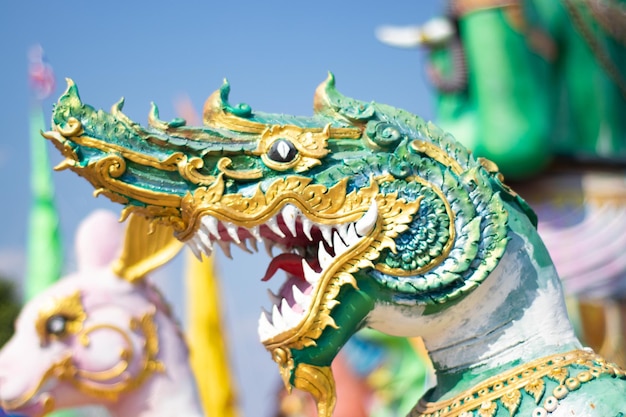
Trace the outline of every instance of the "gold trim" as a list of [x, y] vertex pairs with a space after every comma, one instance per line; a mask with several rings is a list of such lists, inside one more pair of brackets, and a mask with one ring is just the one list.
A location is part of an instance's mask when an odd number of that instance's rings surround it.
[[[407, 202], [395, 193], [381, 195], [378, 191], [378, 183], [391, 180], [389, 175], [369, 179], [371, 185], [346, 194], [347, 178], [329, 188], [320, 184], [313, 184], [309, 177], [292, 176], [277, 179], [269, 185], [264, 193], [259, 184], [253, 195], [246, 197], [240, 194], [224, 195], [225, 185], [222, 173], [211, 186], [199, 188], [182, 198], [180, 210], [182, 217], [180, 225], [184, 225], [185, 229], [176, 228], [177, 238], [182, 241], [190, 239], [198, 229], [203, 216], [210, 216], [248, 229], [265, 223], [287, 204], [295, 205], [309, 220], [319, 224], [332, 225], [357, 221], [366, 213], [374, 198], [378, 206], [378, 218], [374, 231], [350, 251], [343, 254], [326, 270], [318, 285], [321, 289], [316, 295], [301, 325], [265, 342], [266, 348], [271, 351], [277, 347], [295, 348], [299, 349], [313, 345], [326, 326], [336, 326], [329, 313], [337, 303], [335, 299], [341, 286], [348, 283], [356, 287], [356, 282], [353, 273], [364, 268], [374, 267], [372, 261], [379, 257], [381, 249], [389, 248], [395, 251], [395, 237], [407, 229], [413, 216], [419, 208], [420, 200]], [[136, 213], [155, 216], [165, 212], [165, 208], [153, 207], [141, 208], [129, 206], [123, 214]], [[165, 221], [165, 216], [158, 221]]]
[[123, 279], [133, 283], [144, 278], [150, 272], [164, 265], [176, 256], [182, 249], [184, 244], [175, 238], [173, 227], [154, 223], [137, 213], [131, 217], [125, 233], [124, 245], [120, 256], [112, 265], [113, 272]]
[[[159, 351], [158, 329], [154, 319], [155, 311], [144, 314], [139, 320], [133, 319], [130, 324], [131, 329], [140, 331], [144, 337], [143, 348], [139, 372], [134, 378], [125, 372], [134, 355], [133, 344], [128, 335], [121, 329], [112, 325], [104, 324], [92, 326], [75, 334], [80, 343], [89, 345], [88, 333], [101, 328], [106, 328], [116, 331], [122, 335], [128, 345], [128, 349], [123, 349], [120, 353], [121, 361], [111, 369], [99, 372], [91, 372], [80, 369], [73, 363], [71, 352], [58, 361], [52, 364], [49, 369], [45, 371], [37, 384], [27, 393], [11, 401], [0, 401], [0, 405], [7, 410], [14, 410], [24, 406], [34, 397], [49, 378], [53, 377], [69, 383], [85, 394], [111, 401], [116, 401], [120, 395], [137, 388], [155, 372], [165, 372], [165, 365], [157, 359]], [[61, 305], [46, 311], [77, 311], [75, 294], [61, 301]], [[44, 405], [51, 408], [47, 411], [52, 411], [55, 400], [51, 397], [46, 397]], [[120, 378], [119, 382], [109, 385], [97, 384], [113, 378]], [[92, 377], [96, 379], [95, 384], [89, 381]], [[84, 311], [80, 303], [80, 311]]]
[[420, 140], [413, 140], [410, 144], [411, 148], [416, 152], [424, 154], [445, 166], [449, 167], [455, 175], [460, 175], [463, 173], [463, 169], [458, 162], [449, 155], [442, 149], [429, 142], [424, 141]]
[[[38, 312], [38, 316], [35, 323], [35, 328], [41, 342], [45, 345], [51, 339], [59, 339], [68, 335], [77, 334], [82, 330], [85, 321], [87, 317], [82, 304], [80, 291], [77, 291], [72, 294], [63, 298], [54, 298], [49, 306], [45, 306]], [[48, 334], [46, 328], [46, 324], [49, 318], [56, 315], [60, 315], [67, 319], [66, 328], [66, 333], [60, 337], [52, 334]]]
[[[136, 199], [147, 204], [164, 206], [169, 207], [180, 207], [181, 196], [148, 190], [115, 179], [122, 175], [126, 170], [126, 162], [121, 156], [113, 154], [101, 159], [93, 165], [91, 172], [83, 168], [82, 176], [95, 184], [108, 186], [106, 191]], [[81, 168], [73, 168], [77, 171]]]
[[[140, 361], [138, 374], [134, 377], [125, 372], [128, 364], [132, 363], [135, 355], [130, 338], [123, 330], [115, 326], [106, 324], [94, 325], [84, 332], [83, 337], [88, 338], [87, 333], [100, 328], [106, 328], [119, 332], [129, 345], [128, 350], [124, 349], [120, 354], [121, 362], [112, 368], [99, 374], [96, 382], [88, 379], [92, 373], [87, 372], [76, 367], [69, 357], [56, 365], [58, 378], [70, 383], [80, 391], [86, 394], [111, 401], [117, 401], [120, 395], [135, 389], [156, 372], [164, 372], [165, 368], [163, 363], [157, 359], [159, 351], [158, 330], [154, 320], [155, 310], [144, 314], [140, 319], [132, 319], [130, 325], [131, 330], [140, 331], [144, 338], [142, 354]], [[99, 384], [106, 381], [109, 375], [110, 379], [121, 378], [118, 382], [107, 385]], [[118, 373], [123, 367], [124, 371]]]
[[[257, 122], [242, 118], [225, 111], [221, 97], [221, 90], [217, 90], [206, 100], [203, 111], [203, 121], [206, 126], [217, 128], [226, 129], [242, 133], [263, 134], [268, 127], [265, 123]], [[338, 139], [357, 139], [361, 138], [362, 133], [361, 129], [348, 127], [344, 128], [332, 127], [328, 126], [323, 128], [303, 128], [293, 125], [285, 125], [281, 127], [300, 130], [303, 133], [309, 133], [316, 134], [321, 133], [328, 128], [328, 132], [330, 137]]]
[[65, 142], [69, 140], [77, 145], [98, 150], [108, 154], [113, 154], [138, 164], [155, 168], [162, 171], [178, 171], [182, 177], [194, 184], [203, 185], [211, 184], [215, 180], [214, 176], [204, 175], [198, 172], [204, 166], [204, 162], [201, 158], [195, 157], [189, 159], [183, 152], [174, 152], [163, 160], [132, 151], [124, 147], [83, 135], [84, 130], [80, 121], [73, 117], [69, 117], [66, 128], [57, 125], [53, 126], [54, 131], [42, 132], [43, 137], [57, 143], [64, 144], [62, 152], [66, 159], [63, 163], [59, 165], [59, 169], [70, 167], [76, 167], [78, 157], [71, 147], [65, 146]]
[[253, 196], [245, 197], [240, 194], [224, 194], [225, 184], [221, 174], [212, 185], [206, 188], [199, 188], [184, 197], [181, 202], [182, 219], [187, 228], [177, 234], [180, 241], [186, 241], [199, 229], [201, 216], [210, 215], [222, 221], [227, 221], [242, 227], [251, 228], [265, 223], [279, 211], [281, 207], [287, 204], [293, 204], [297, 206], [313, 220], [323, 224], [334, 224], [341, 220], [350, 221], [358, 219], [367, 207], [366, 202], [373, 194], [372, 189], [346, 194], [347, 179], [341, 180], [335, 185], [329, 188], [319, 184], [311, 184], [312, 180], [308, 177], [292, 176], [277, 179], [268, 186], [264, 193], [259, 183]]
[[327, 366], [320, 367], [312, 365], [300, 363], [295, 371], [294, 386], [299, 389], [309, 392], [315, 398], [318, 412], [318, 417], [331, 417], [336, 403], [336, 393], [335, 382], [331, 368]]
[[102, 371], [88, 371], [76, 368], [73, 372], [75, 373], [74, 377], [81, 377], [95, 381], [102, 382], [119, 377], [127, 370], [129, 365], [128, 360], [132, 358], [134, 354], [132, 349], [133, 343], [129, 336], [120, 328], [109, 324], [97, 324], [85, 329], [86, 330], [80, 334], [80, 342], [83, 346], [88, 347], [90, 343], [89, 334], [97, 330], [104, 329], [112, 330], [119, 333], [121, 337], [125, 340], [130, 349], [128, 350], [125, 349], [120, 352], [120, 358], [121, 360], [110, 368]]
[[[321, 164], [320, 159], [328, 154], [327, 142], [330, 137], [330, 123], [323, 128], [321, 132], [312, 132], [305, 129], [290, 125], [283, 126], [273, 125], [266, 128], [263, 132], [259, 140], [257, 148], [252, 154], [260, 156], [265, 165], [274, 170], [281, 171], [292, 169], [296, 172], [303, 172], [314, 166]], [[285, 139], [292, 143], [298, 152], [293, 160], [283, 163], [272, 160], [266, 155], [272, 145], [280, 139]]]
[[[448, 400], [437, 402], [428, 402], [422, 399], [410, 413], [408, 417], [457, 417], [473, 411], [481, 410], [481, 416], [488, 417], [494, 416], [498, 408], [498, 399], [512, 416], [521, 403], [521, 391], [523, 390], [534, 397], [535, 404], [538, 404], [545, 392], [545, 383], [543, 378], [548, 378], [559, 384], [551, 394], [557, 399], [562, 399], [582, 384], [590, 381], [602, 374], [614, 376], [625, 379], [626, 373], [614, 364], [608, 363], [600, 356], [589, 350], [575, 350], [565, 353], [560, 353], [540, 358], [490, 378], [468, 390]], [[571, 365], [582, 366], [588, 368], [571, 377], [567, 367]], [[544, 405], [548, 403], [547, 399]]]
[[[335, 258], [333, 264], [326, 268], [318, 283], [319, 291], [314, 295], [308, 312], [297, 326], [263, 342], [267, 349], [271, 350], [277, 347], [283, 347], [297, 349], [315, 345], [317, 340], [327, 326], [338, 327], [329, 312], [338, 304], [336, 298], [342, 286], [348, 283], [358, 289], [358, 285], [353, 274], [362, 269], [375, 267], [372, 261], [379, 257], [381, 251], [386, 248], [395, 250], [395, 243], [393, 238], [407, 229], [413, 215], [418, 211], [421, 199], [409, 202], [399, 198], [396, 193], [383, 195], [378, 193], [378, 182], [382, 182], [383, 178], [371, 179], [371, 187], [360, 189], [359, 193], [373, 194], [372, 199], [376, 199], [378, 210], [378, 217], [373, 231], [350, 250]], [[366, 203], [361, 209], [357, 216], [351, 217], [343, 222], [355, 221], [365, 213], [371, 201], [363, 198], [362, 201]], [[314, 215], [308, 217], [319, 223]]]
[[278, 363], [280, 375], [286, 390], [291, 394], [292, 388], [290, 381], [291, 377], [291, 373], [294, 367], [294, 361], [290, 349], [284, 349], [280, 347], [276, 347], [272, 352], [272, 358], [277, 365]]
[[245, 171], [240, 171], [232, 170], [228, 168], [231, 165], [232, 161], [229, 157], [223, 157], [218, 160], [216, 165], [217, 169], [222, 172], [225, 176], [236, 179], [243, 180], [250, 180], [262, 178], [263, 172], [259, 169], [253, 169]]

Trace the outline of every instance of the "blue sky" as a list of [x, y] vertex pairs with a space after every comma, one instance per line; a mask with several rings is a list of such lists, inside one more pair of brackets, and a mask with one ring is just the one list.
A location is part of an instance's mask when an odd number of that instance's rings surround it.
[[[3, 132], [0, 138], [0, 218], [4, 222], [0, 239], [0, 273], [19, 281], [23, 275], [28, 211], [30, 201], [29, 182], [27, 50], [34, 44], [42, 45], [57, 77], [57, 88], [52, 98], [44, 102], [47, 120], [53, 103], [65, 87], [64, 77], [70, 77], [77, 83], [83, 101], [97, 108], [108, 109], [123, 96], [126, 100], [124, 111], [132, 119], [145, 124], [151, 100], [157, 103], [163, 120], [176, 117], [174, 102], [186, 95], [199, 110], [205, 100], [227, 77], [231, 85], [231, 102], [247, 102], [254, 110], [310, 116], [314, 90], [330, 70], [335, 74], [339, 91], [350, 97], [393, 105], [418, 114], [427, 119], [432, 119], [432, 92], [426, 82], [423, 68], [424, 52], [393, 49], [379, 43], [374, 36], [374, 29], [381, 24], [419, 24], [443, 11], [442, 0], [379, 2], [344, 2], [323, 0], [312, 2], [278, 1], [251, 2], [217, 1], [144, 2], [134, 1], [28, 1], [4, 2], [0, 6], [0, 54], [2, 58], [0, 84], [0, 119]], [[231, 359], [245, 416], [262, 417], [270, 415], [273, 393], [279, 381], [277, 369], [257, 339], [256, 324], [261, 306], [267, 305], [266, 290], [260, 279], [268, 261], [265, 254], [247, 255], [234, 248], [235, 263], [218, 254]], [[74, 270], [73, 237], [77, 224], [97, 207], [119, 212], [122, 208], [103, 198], [93, 198], [91, 185], [69, 171], [53, 174], [66, 252], [66, 269]], [[182, 263], [181, 256], [155, 277], [184, 321]], [[50, 158], [53, 165], [62, 159], [50, 146]]]

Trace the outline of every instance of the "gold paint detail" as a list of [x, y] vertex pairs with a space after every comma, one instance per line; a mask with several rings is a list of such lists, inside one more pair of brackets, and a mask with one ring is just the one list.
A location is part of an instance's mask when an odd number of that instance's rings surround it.
[[187, 227], [181, 218], [181, 213], [179, 208], [169, 207], [165, 207], [154, 205], [149, 205], [144, 207], [131, 205], [127, 205], [122, 211], [120, 221], [126, 220], [129, 216], [134, 215], [151, 219], [153, 220], [150, 221], [156, 225], [162, 225], [172, 227], [174, 231], [179, 232], [184, 231]]
[[410, 143], [411, 148], [418, 153], [424, 154], [449, 168], [457, 175], [462, 175], [463, 169], [457, 161], [443, 150], [432, 143], [420, 140], [415, 140]]
[[271, 183], [264, 192], [259, 184], [253, 196], [245, 197], [240, 194], [224, 194], [225, 184], [221, 174], [211, 186], [199, 188], [183, 197], [181, 204], [182, 219], [187, 229], [178, 233], [178, 238], [183, 241], [187, 240], [198, 230], [201, 217], [207, 215], [248, 228], [266, 223], [272, 217], [287, 203], [297, 205], [311, 220], [324, 224], [335, 224], [340, 220], [353, 221], [358, 220], [361, 209], [367, 208], [364, 198], [372, 196], [371, 190], [346, 195], [347, 180], [342, 180], [335, 185], [329, 188], [319, 184], [311, 184], [311, 179], [307, 177], [293, 176], [278, 179]]
[[176, 235], [182, 241], [188, 240], [198, 230], [202, 216], [210, 216], [248, 229], [264, 224], [287, 204], [295, 205], [308, 219], [318, 224], [331, 225], [358, 221], [366, 212], [375, 198], [378, 208], [378, 219], [373, 231], [348, 251], [337, 257], [320, 278], [318, 286], [319, 290], [313, 298], [309, 311], [298, 326], [264, 342], [267, 349], [271, 351], [278, 347], [298, 349], [313, 345], [327, 326], [337, 327], [329, 312], [339, 303], [335, 300], [343, 284], [357, 285], [353, 274], [361, 269], [374, 267], [373, 261], [377, 259], [384, 248], [395, 250], [394, 238], [407, 229], [420, 204], [420, 200], [407, 202], [393, 193], [385, 195], [379, 194], [379, 183], [391, 180], [392, 176], [383, 176], [370, 179], [370, 185], [346, 194], [348, 179], [343, 179], [330, 188], [320, 184], [312, 184], [309, 177], [292, 176], [277, 179], [263, 191], [260, 184], [251, 196], [245, 197], [240, 194], [224, 195], [225, 184], [221, 174], [213, 185], [206, 188], [202, 187], [184, 197], [181, 204], [182, 222], [188, 227]]
[[509, 187], [504, 184], [505, 179], [502, 173], [499, 172], [499, 168], [496, 163], [486, 158], [482, 157], [478, 157], [477, 160], [490, 174], [495, 175], [502, 185], [507, 191], [510, 195], [517, 196], [517, 193], [515, 192]]
[[[81, 122], [74, 117], [70, 117], [65, 128], [55, 125], [52, 131], [41, 133], [45, 138], [52, 141], [66, 159], [54, 168], [58, 170], [69, 168], [80, 169], [84, 172], [90, 170], [91, 166], [83, 167], [78, 167], [78, 156], [68, 142], [74, 143], [80, 146], [96, 149], [107, 154], [113, 154], [125, 162], [119, 165], [122, 170], [116, 176], [123, 174], [126, 166], [125, 160], [144, 166], [152, 167], [162, 171], [177, 171], [185, 179], [193, 184], [202, 185], [209, 185], [216, 180], [214, 176], [202, 174], [198, 171], [204, 167], [204, 162], [201, 158], [195, 157], [189, 158], [181, 152], [174, 152], [162, 160], [133, 151], [127, 148], [83, 135], [84, 131]], [[100, 185], [107, 185], [106, 181]]]
[[[217, 90], [206, 100], [203, 111], [203, 121], [205, 125], [220, 129], [227, 129], [233, 131], [259, 135], [264, 133], [268, 127], [267, 124], [246, 119], [225, 111], [220, 94], [220, 90]], [[321, 133], [324, 129], [328, 129], [330, 137], [338, 139], [357, 139], [361, 138], [362, 132], [359, 128], [348, 127], [302, 128], [292, 125], [286, 125], [284, 127], [314, 134]]]
[[[148, 190], [125, 183], [116, 179], [125, 173], [127, 168], [126, 159], [143, 165], [151, 166], [164, 171], [175, 171], [180, 169], [180, 173], [190, 181], [202, 184], [214, 182], [214, 178], [195, 175], [195, 168], [199, 163], [195, 160], [188, 164], [183, 154], [177, 153], [170, 155], [166, 160], [162, 161], [133, 152], [129, 151], [124, 148], [95, 139], [82, 136], [83, 131], [82, 126], [76, 118], [69, 118], [67, 127], [54, 126], [54, 131], [42, 133], [44, 137], [51, 140], [64, 154], [67, 159], [56, 167], [60, 169], [68, 168], [87, 179], [95, 187], [94, 195], [104, 194], [114, 202], [125, 204], [129, 202], [128, 198], [133, 198], [146, 204], [170, 207], [180, 207], [180, 196]], [[83, 167], [79, 165], [77, 156], [73, 151], [67, 152], [68, 140], [80, 145], [98, 149], [109, 154], [96, 162]]]
[[[558, 385], [549, 394], [559, 399], [564, 398], [584, 384], [604, 374], [613, 377], [626, 379], [626, 372], [613, 363], [609, 363], [603, 358], [590, 350], [575, 350], [569, 352], [556, 354], [537, 359], [490, 378], [483, 382], [449, 400], [437, 402], [428, 402], [422, 399], [411, 412], [408, 417], [458, 417], [471, 414], [475, 412], [480, 416], [494, 416], [501, 404], [513, 417], [523, 401], [522, 390], [531, 395], [534, 401], [533, 407], [538, 405], [546, 392], [547, 381], [552, 381]], [[554, 411], [558, 406], [558, 402], [555, 407], [544, 411]], [[546, 400], [542, 405], [551, 404], [555, 403]]]
[[[409, 202], [399, 198], [396, 193], [392, 193], [384, 195], [378, 193], [378, 182], [384, 180], [371, 178], [371, 186], [359, 190], [356, 194], [352, 193], [348, 196], [358, 197], [361, 201], [358, 205], [361, 209], [358, 216], [349, 216], [343, 223], [355, 221], [365, 213], [372, 200], [376, 200], [378, 208], [378, 218], [372, 232], [366, 236], [348, 251], [335, 258], [333, 264], [326, 268], [319, 280], [318, 285], [319, 289], [314, 296], [308, 311], [298, 325], [264, 342], [265, 347], [270, 350], [280, 346], [298, 350], [315, 345], [317, 340], [327, 326], [338, 328], [330, 313], [333, 308], [340, 303], [336, 299], [342, 286], [348, 284], [358, 289], [358, 284], [353, 274], [363, 269], [374, 267], [373, 261], [377, 259], [384, 248], [395, 250], [395, 243], [393, 239], [403, 232], [407, 230], [413, 216], [419, 209], [420, 199]], [[363, 197], [368, 195], [373, 195], [369, 200]], [[314, 216], [309, 217], [319, 223]]]
[[336, 403], [336, 394], [335, 381], [330, 366], [320, 367], [302, 363], [298, 365], [295, 371], [294, 382], [295, 387], [311, 393], [315, 399], [317, 405], [318, 417], [331, 417]]
[[148, 273], [164, 265], [176, 256], [180, 251], [184, 244], [175, 238], [173, 227], [152, 222], [143, 216], [136, 214], [131, 216], [125, 234], [123, 249], [120, 256], [112, 265], [112, 269], [115, 274], [132, 283], [144, 278]]
[[48, 395], [44, 397], [43, 402], [43, 415], [47, 415], [52, 412], [55, 408], [55, 401], [53, 397], [49, 395]]
[[[146, 313], [138, 320], [132, 320], [131, 325], [132, 329], [141, 333], [144, 339], [142, 355], [140, 361], [138, 374], [133, 377], [125, 371], [134, 357], [133, 344], [128, 335], [121, 329], [115, 326], [104, 324], [91, 326], [85, 329], [81, 328], [86, 318], [78, 293], [57, 301], [52, 307], [41, 310], [36, 326], [37, 332], [41, 334], [41, 322], [45, 323], [48, 317], [55, 314], [72, 314], [77, 317], [71, 331], [83, 346], [89, 346], [89, 333], [104, 328], [118, 332], [128, 345], [128, 349], [123, 349], [120, 353], [120, 362], [108, 370], [97, 372], [90, 372], [77, 368], [72, 359], [71, 352], [53, 364], [45, 371], [37, 384], [27, 393], [11, 401], [2, 401], [0, 405], [7, 410], [14, 410], [22, 407], [33, 398], [50, 378], [55, 378], [68, 382], [84, 393], [110, 401], [117, 401], [120, 395], [128, 392], [138, 387], [155, 372], [165, 372], [165, 365], [157, 359], [159, 352], [158, 330], [154, 318], [154, 311]], [[54, 399], [44, 392], [44, 407], [47, 413], [54, 409]], [[106, 385], [100, 384], [115, 378], [119, 380]]]
[[111, 401], [117, 401], [120, 395], [131, 391], [137, 388], [156, 372], [165, 372], [165, 365], [157, 359], [159, 351], [158, 331], [154, 318], [154, 311], [145, 314], [139, 319], [133, 319], [130, 324], [131, 330], [135, 331], [143, 336], [142, 350], [136, 375], [131, 375], [126, 371], [129, 365], [135, 358], [132, 341], [122, 328], [106, 324], [94, 325], [84, 331], [84, 338], [88, 339], [88, 334], [100, 329], [108, 329], [119, 333], [125, 340], [128, 345], [128, 349], [123, 349], [120, 353], [120, 361], [110, 369], [98, 372], [90, 372], [77, 368], [70, 355], [55, 365], [57, 379], [68, 382], [85, 394]]
[[221, 172], [226, 176], [232, 178], [242, 180], [249, 180], [262, 178], [263, 174], [260, 169], [253, 169], [245, 171], [240, 171], [229, 169], [232, 163], [231, 159], [227, 157], [223, 157], [218, 160], [216, 165], [217, 169]]
[[[38, 313], [37, 319], [35, 323], [35, 328], [41, 342], [45, 345], [52, 339], [56, 339], [71, 335], [77, 335], [82, 329], [86, 318], [86, 314], [82, 304], [80, 291], [77, 291], [72, 294], [63, 298], [52, 299], [50, 303], [45, 305]], [[66, 319], [65, 330], [63, 336], [57, 336], [53, 334], [49, 334], [46, 329], [46, 322], [53, 316], [61, 316]]]
[[68, 120], [68, 127], [64, 129], [55, 124], [53, 131], [43, 133], [44, 138], [62, 141], [68, 139], [72, 142], [84, 147], [96, 149], [105, 153], [111, 153], [116, 154], [125, 159], [143, 166], [148, 166], [164, 171], [178, 171], [184, 178], [193, 183], [206, 185], [214, 181], [214, 177], [210, 176], [203, 176], [196, 171], [204, 166], [202, 159], [196, 157], [188, 160], [186, 155], [181, 152], [175, 152], [169, 155], [163, 160], [132, 151], [124, 147], [86, 136], [82, 136], [84, 132], [81, 122], [71, 116]]
[[[127, 369], [129, 364], [128, 360], [132, 358], [133, 354], [132, 347], [132, 341], [129, 336], [120, 329], [118, 327], [107, 324], [99, 324], [88, 327], [80, 336], [80, 341], [83, 346], [87, 347], [90, 343], [89, 335], [97, 330], [106, 329], [119, 333], [129, 347], [131, 347], [130, 350], [123, 350], [120, 354], [120, 361], [108, 369], [100, 371], [88, 371], [81, 369], [72, 369], [73, 377], [79, 377], [93, 381], [100, 382], [108, 381], [121, 376]], [[129, 352], [128, 354], [124, 352]]]
[[292, 386], [290, 382], [291, 374], [293, 370], [294, 366], [294, 361], [292, 357], [290, 349], [286, 349], [279, 347], [272, 350], [272, 358], [278, 365], [281, 378], [286, 389], [290, 394]]
[[[252, 154], [260, 156], [265, 165], [274, 170], [281, 171], [292, 169], [296, 172], [303, 172], [314, 166], [321, 164], [320, 159], [328, 154], [327, 141], [330, 137], [330, 125], [325, 126], [321, 132], [312, 132], [296, 126], [288, 125], [285, 126], [273, 125], [263, 131], [259, 140], [257, 148]], [[293, 160], [286, 162], [276, 162], [268, 157], [267, 153], [273, 144], [280, 139], [289, 140], [298, 151]]]

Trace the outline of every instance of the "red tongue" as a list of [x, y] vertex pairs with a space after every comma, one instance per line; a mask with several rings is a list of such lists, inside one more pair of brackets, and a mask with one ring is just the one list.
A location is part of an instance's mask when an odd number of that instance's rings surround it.
[[304, 273], [302, 263], [303, 257], [293, 253], [284, 253], [273, 258], [269, 265], [264, 277], [263, 276], [262, 281], [268, 281], [280, 268], [290, 274], [304, 279]]

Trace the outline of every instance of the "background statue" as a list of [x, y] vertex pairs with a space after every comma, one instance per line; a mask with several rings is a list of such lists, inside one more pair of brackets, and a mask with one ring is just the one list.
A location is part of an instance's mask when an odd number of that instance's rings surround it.
[[16, 324], [16, 333], [0, 353], [0, 404], [7, 410], [28, 416], [40, 416], [54, 410], [87, 405], [102, 405], [114, 416], [202, 416], [201, 406], [195, 396], [194, 377], [189, 366], [187, 349], [180, 328], [170, 313], [167, 303], [145, 275], [177, 253], [180, 248], [176, 241], [171, 242], [171, 230], [165, 236], [157, 231], [148, 236], [147, 223], [137, 218], [131, 219], [121, 255], [123, 229], [112, 212], [96, 211], [82, 223], [77, 233], [78, 271], [58, 281], [31, 300], [23, 309]]

